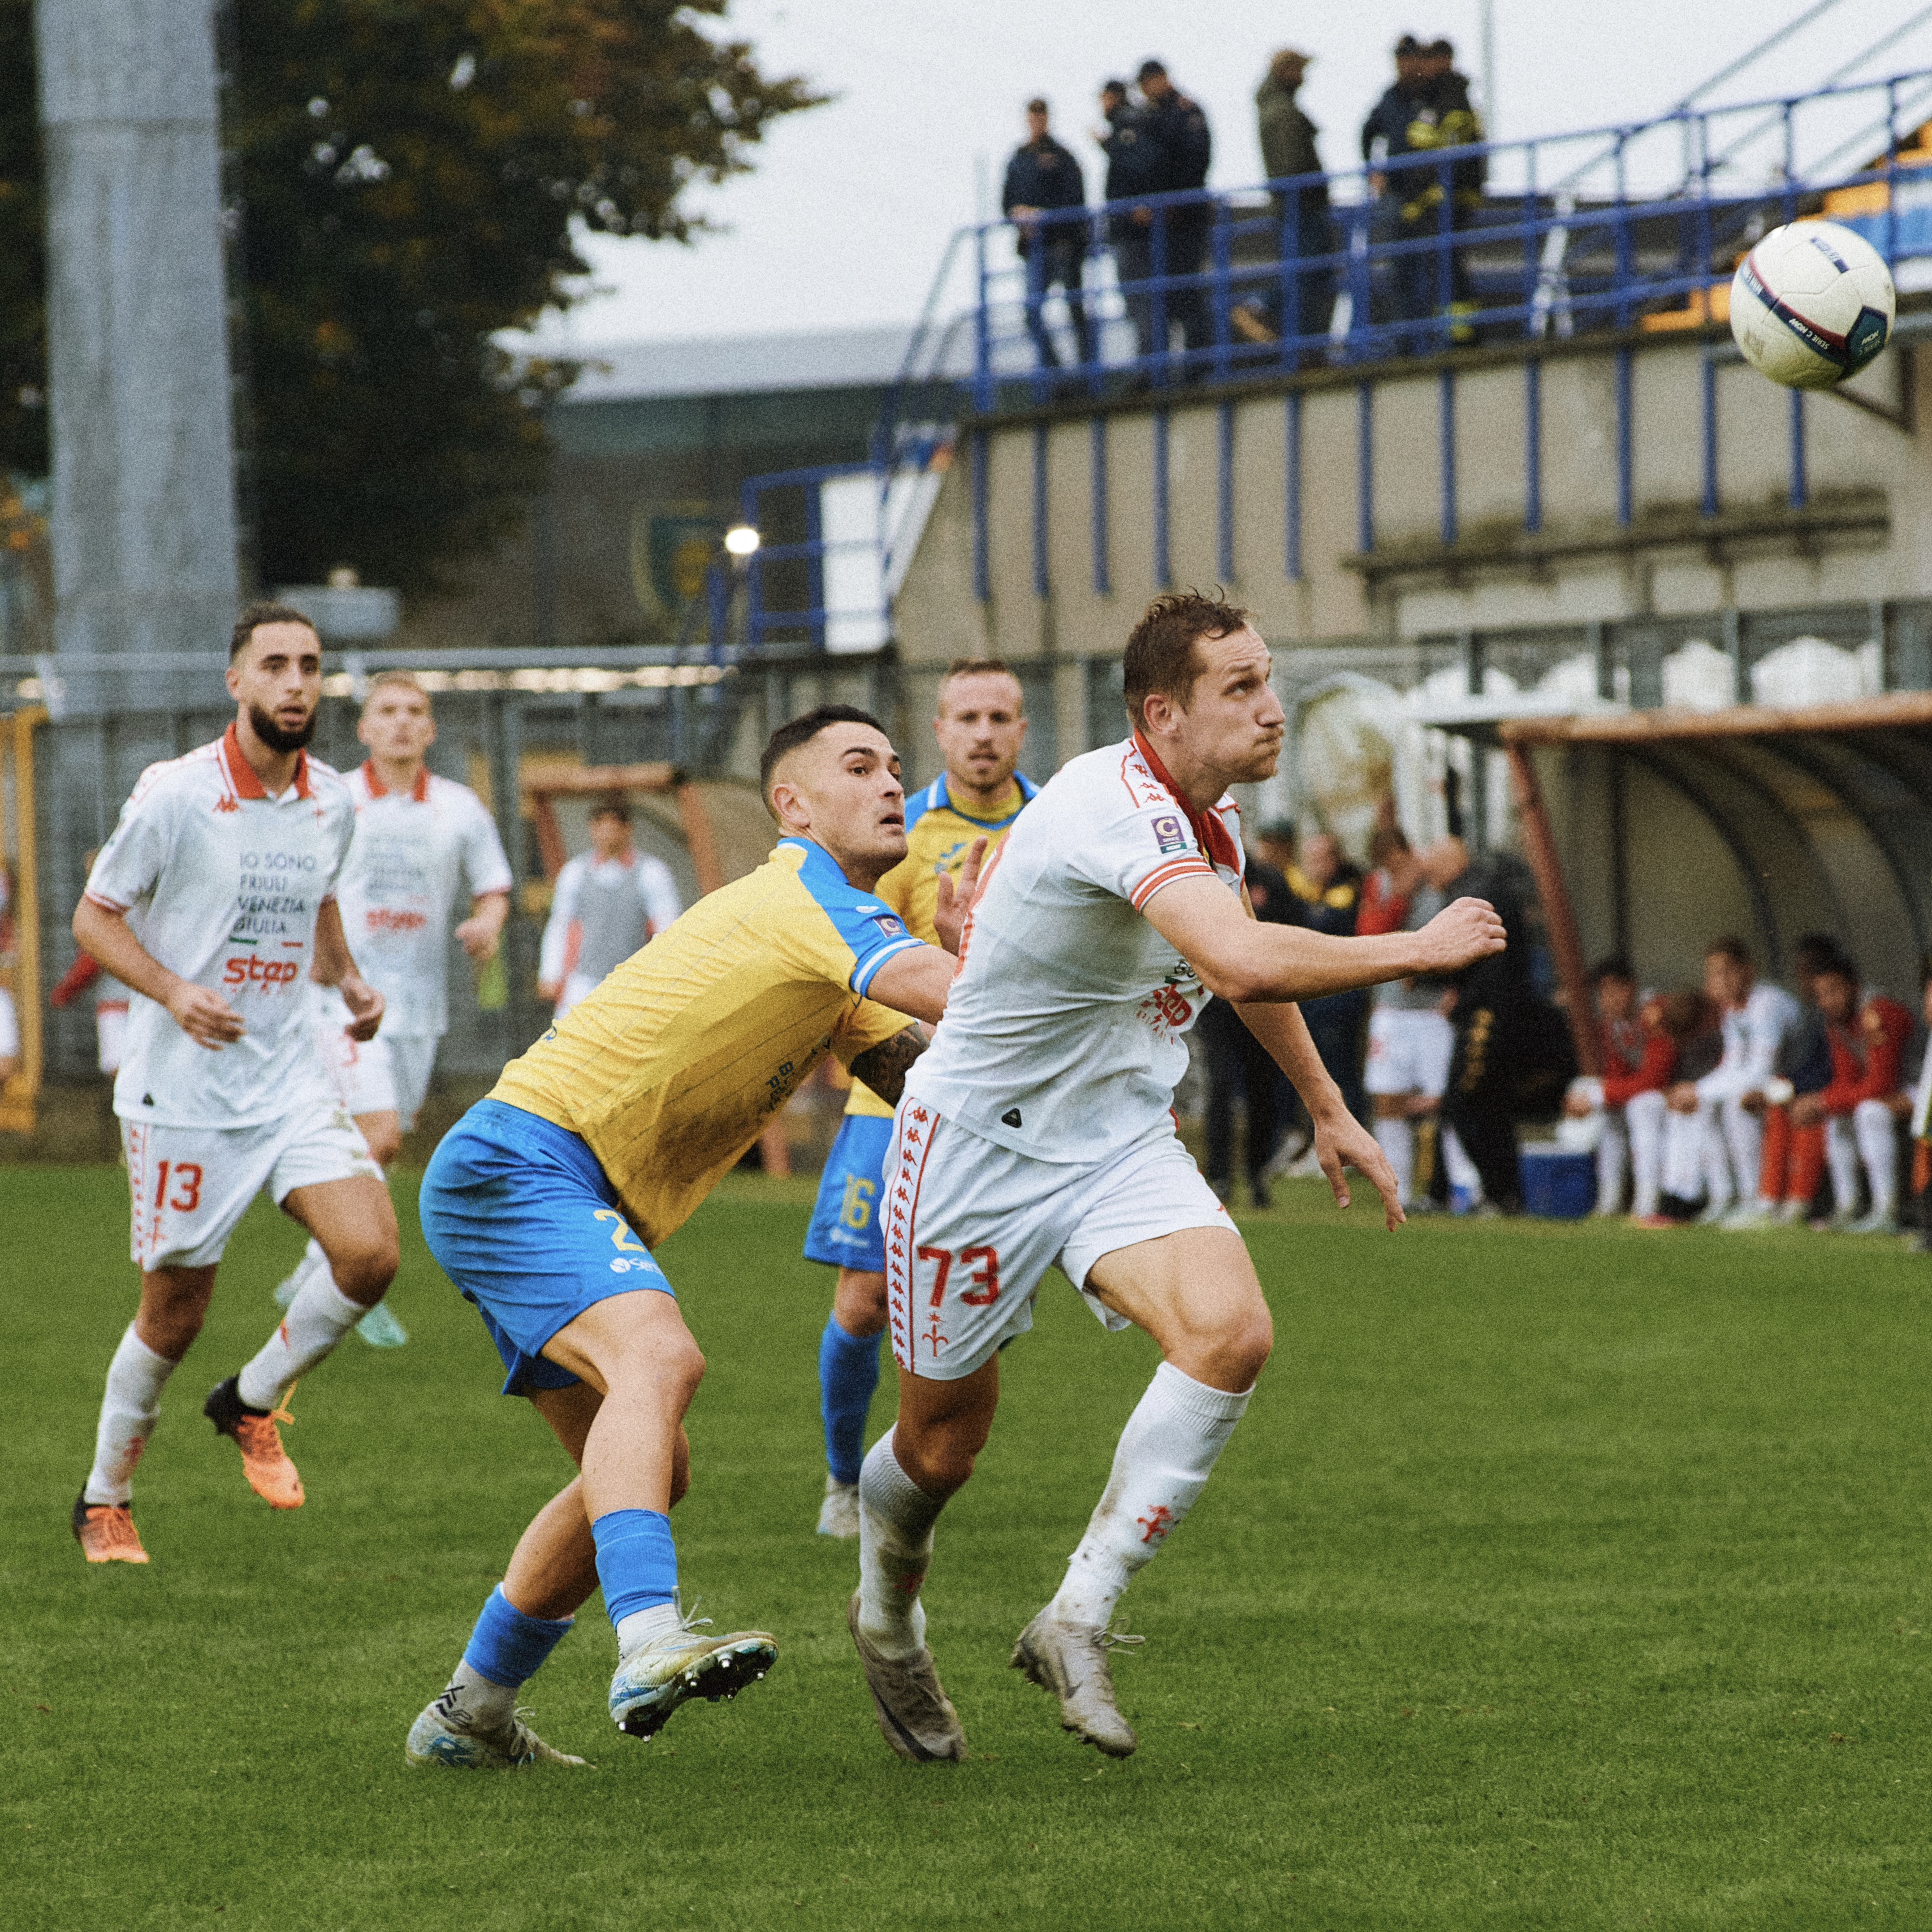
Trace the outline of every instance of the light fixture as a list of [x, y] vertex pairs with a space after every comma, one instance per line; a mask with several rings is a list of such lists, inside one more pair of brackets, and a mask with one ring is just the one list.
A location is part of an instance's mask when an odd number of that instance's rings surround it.
[[760, 538], [758, 530], [747, 524], [740, 524], [732, 526], [724, 532], [722, 541], [724, 548], [731, 556], [741, 561], [748, 559], [760, 548]]

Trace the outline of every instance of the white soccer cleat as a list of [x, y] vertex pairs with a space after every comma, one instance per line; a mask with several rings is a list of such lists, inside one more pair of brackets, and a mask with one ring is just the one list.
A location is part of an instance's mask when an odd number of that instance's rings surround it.
[[1109, 1650], [1142, 1643], [1139, 1636], [1114, 1636], [1108, 1628], [1059, 1622], [1043, 1610], [1022, 1631], [1016, 1643], [1010, 1665], [1060, 1700], [1062, 1726], [1109, 1756], [1125, 1758], [1137, 1748], [1137, 1736], [1118, 1708], [1108, 1660]]
[[1844, 1232], [1855, 1234], [1876, 1235], [1896, 1235], [1900, 1230], [1894, 1214], [1880, 1210], [1874, 1210], [1849, 1223]]
[[586, 1761], [550, 1748], [527, 1726], [520, 1711], [500, 1728], [488, 1730], [473, 1728], [467, 1714], [460, 1710], [452, 1694], [447, 1690], [424, 1708], [412, 1726], [406, 1742], [406, 1760], [411, 1766], [500, 1771], [551, 1766], [583, 1766]]
[[1727, 1232], [1753, 1232], [1776, 1226], [1776, 1211], [1772, 1204], [1756, 1198], [1733, 1208], [1718, 1225]]
[[930, 1652], [922, 1646], [914, 1656], [903, 1659], [886, 1658], [866, 1639], [858, 1624], [861, 1598], [856, 1592], [848, 1603], [848, 1623], [859, 1655], [882, 1736], [897, 1754], [913, 1762], [958, 1761], [967, 1756], [966, 1742], [958, 1715], [940, 1684]]
[[817, 1534], [845, 1540], [856, 1538], [860, 1533], [859, 1492], [857, 1484], [842, 1483], [828, 1473], [824, 1498], [817, 1526]]
[[776, 1640], [767, 1632], [740, 1631], [716, 1638], [700, 1634], [708, 1619], [684, 1619], [680, 1628], [639, 1646], [620, 1662], [611, 1682], [608, 1703], [612, 1719], [626, 1735], [647, 1739], [661, 1729], [680, 1703], [698, 1696], [713, 1702], [731, 1699], [749, 1684], [761, 1680], [776, 1661]]

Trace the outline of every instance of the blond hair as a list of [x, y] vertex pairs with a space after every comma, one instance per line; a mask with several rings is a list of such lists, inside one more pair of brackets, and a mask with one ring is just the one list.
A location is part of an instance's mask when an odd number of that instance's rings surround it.
[[430, 694], [415, 674], [408, 670], [392, 670], [380, 673], [368, 680], [363, 694], [362, 707], [365, 712], [379, 691], [388, 687], [400, 687], [410, 689], [422, 697], [427, 706], [432, 704]]

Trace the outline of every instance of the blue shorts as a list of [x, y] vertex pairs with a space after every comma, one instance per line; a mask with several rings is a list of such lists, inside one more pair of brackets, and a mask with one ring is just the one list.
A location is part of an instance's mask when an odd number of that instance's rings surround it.
[[540, 1355], [544, 1344], [585, 1310], [614, 1296], [640, 1289], [674, 1291], [619, 1208], [617, 1195], [587, 1144], [577, 1135], [520, 1108], [488, 1098], [472, 1106], [440, 1144], [422, 1179], [418, 1212], [425, 1238], [434, 1257], [464, 1295], [476, 1304], [507, 1370], [503, 1394], [568, 1387], [579, 1378]]
[[844, 1118], [824, 1168], [803, 1252], [806, 1259], [864, 1271], [884, 1273], [886, 1262], [878, 1209], [883, 1174], [895, 1126], [892, 1118], [849, 1114]]

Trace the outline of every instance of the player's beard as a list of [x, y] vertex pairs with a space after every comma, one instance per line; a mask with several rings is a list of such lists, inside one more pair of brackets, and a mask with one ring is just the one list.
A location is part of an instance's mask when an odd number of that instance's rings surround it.
[[319, 706], [314, 710], [301, 727], [291, 730], [280, 724], [270, 714], [251, 702], [248, 710], [250, 727], [260, 742], [276, 753], [287, 753], [302, 750], [313, 739], [319, 720]]

